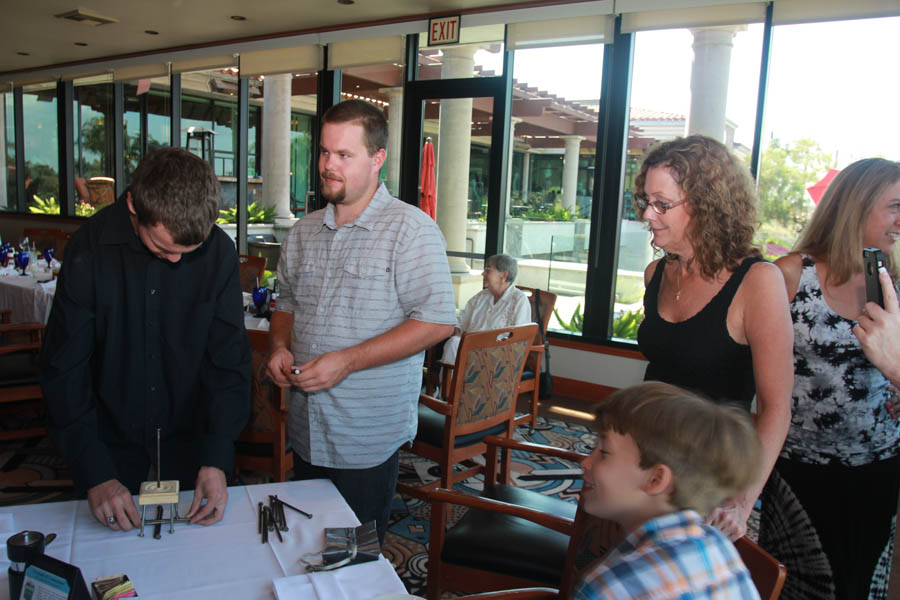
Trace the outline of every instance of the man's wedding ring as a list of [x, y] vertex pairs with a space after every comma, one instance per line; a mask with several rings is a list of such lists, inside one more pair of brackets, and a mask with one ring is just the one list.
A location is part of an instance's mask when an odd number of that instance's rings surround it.
[[114, 516], [109, 516], [107, 519], [107, 523], [110, 525], [114, 525], [117, 521], [116, 517]]

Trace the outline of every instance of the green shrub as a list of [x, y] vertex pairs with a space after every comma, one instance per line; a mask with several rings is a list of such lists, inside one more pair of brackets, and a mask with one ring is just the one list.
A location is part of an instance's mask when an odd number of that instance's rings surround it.
[[[262, 207], [256, 200], [248, 205], [248, 223], [269, 223], [274, 222], [274, 218], [276, 214], [276, 207]], [[225, 224], [236, 223], [237, 219], [237, 206], [219, 210], [220, 217], [216, 220], [218, 224]]]

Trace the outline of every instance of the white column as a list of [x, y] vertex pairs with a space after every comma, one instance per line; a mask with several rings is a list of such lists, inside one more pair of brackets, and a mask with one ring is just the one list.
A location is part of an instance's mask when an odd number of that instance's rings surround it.
[[[448, 251], [466, 251], [466, 241], [472, 110], [473, 98], [441, 99], [440, 110], [440, 121], [439, 146], [437, 153], [438, 172], [437, 177], [437, 201], [436, 220], [446, 240]], [[473, 76], [475, 47], [462, 47], [442, 49], [442, 79], [469, 78]], [[449, 257], [451, 273], [467, 273], [469, 269], [464, 259], [456, 257]]]
[[691, 77], [691, 103], [687, 126], [687, 134], [703, 134], [724, 143], [727, 98], [730, 64], [733, 39], [737, 31], [737, 27], [712, 27], [692, 29], [694, 56]]
[[290, 210], [290, 126], [291, 74], [266, 75], [264, 82], [263, 121], [263, 163], [262, 167], [263, 179], [263, 202], [265, 206], [272, 206], [276, 208], [276, 223], [294, 218]]
[[386, 177], [386, 185], [391, 194], [395, 196], [399, 194], [399, 183], [401, 156], [403, 100], [403, 87], [391, 87], [389, 88], [380, 88], [380, 92], [388, 97], [388, 134], [385, 169]]
[[576, 203], [577, 181], [580, 143], [585, 137], [574, 135], [561, 136], [565, 143], [565, 150], [563, 171], [562, 192], [562, 208], [572, 210], [576, 207]]
[[522, 194], [523, 204], [526, 204], [528, 199], [530, 178], [530, 159], [531, 153], [529, 148], [525, 153], [523, 159], [522, 188]]
[[511, 189], [514, 158], [515, 140], [515, 126], [523, 120], [517, 117], [511, 117], [509, 131], [509, 148], [507, 168], [506, 193], [505, 206], [505, 213], [507, 217], [510, 215], [510, 208], [512, 201], [512, 187]]

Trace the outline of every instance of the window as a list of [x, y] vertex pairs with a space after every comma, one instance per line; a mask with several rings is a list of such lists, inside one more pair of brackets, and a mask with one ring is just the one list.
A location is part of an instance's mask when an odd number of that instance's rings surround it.
[[13, 98], [12, 94], [2, 93], [0, 97], [0, 147], [2, 147], [2, 163], [0, 163], [0, 211], [15, 211], [17, 206], [16, 182], [15, 135]]
[[[556, 311], [550, 321], [549, 329], [580, 335], [580, 319], [585, 310], [585, 292], [592, 206], [601, 81], [604, 48], [603, 43], [515, 50], [512, 119], [513, 158], [507, 197], [507, 218], [504, 251], [519, 261], [518, 284], [550, 291], [557, 294]], [[582, 69], [577, 78], [559, 65], [597, 65]]]
[[637, 327], [643, 317], [644, 270], [656, 256], [650, 242], [651, 236], [632, 208], [634, 179], [645, 156], [655, 144], [694, 133], [701, 133], [722, 140], [735, 154], [749, 160], [754, 131], [763, 28], [761, 23], [726, 27], [708, 27], [636, 32], [631, 88], [627, 145], [621, 199], [623, 206], [615, 284], [615, 299], [612, 332], [612, 338], [636, 339]]
[[900, 121], [896, 117], [896, 100], [900, 95], [900, 84], [883, 59], [900, 56], [900, 18], [887, 18], [775, 26], [773, 33], [773, 50], [769, 75], [759, 181], [761, 229], [758, 241], [766, 243], [766, 253], [772, 257], [785, 253], [791, 246], [813, 210], [815, 200], [807, 190], [834, 169], [840, 169], [859, 159], [876, 156], [897, 160], [900, 156]]
[[57, 92], [55, 83], [26, 87], [23, 91], [23, 124], [25, 171], [25, 191], [28, 210], [33, 213], [48, 214], [59, 214], [58, 139], [57, 112]]
[[124, 84], [125, 107], [124, 122], [124, 172], [126, 185], [130, 184], [135, 169], [144, 156], [158, 147], [170, 145], [171, 129], [171, 104], [170, 81], [168, 77], [158, 77], [150, 80], [149, 88], [143, 88], [138, 80], [129, 81]]

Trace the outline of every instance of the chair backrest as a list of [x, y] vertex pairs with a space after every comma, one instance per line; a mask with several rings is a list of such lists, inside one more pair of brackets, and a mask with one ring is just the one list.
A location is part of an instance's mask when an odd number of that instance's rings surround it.
[[38, 251], [42, 251], [48, 248], [53, 248], [55, 252], [54, 256], [59, 260], [63, 259], [65, 245], [72, 234], [61, 229], [39, 228], [24, 228], [23, 235], [33, 242]]
[[528, 352], [537, 330], [536, 324], [467, 333], [461, 337], [450, 395], [454, 413], [451, 418], [460, 433], [476, 431], [498, 424], [514, 414], [517, 395], [517, 388]]
[[238, 256], [239, 263], [241, 287], [243, 292], [252, 292], [254, 286], [262, 281], [267, 262], [266, 258], [257, 256], [243, 255]]
[[[541, 329], [538, 333], [534, 341], [536, 345], [544, 344], [541, 338], [540, 331], [546, 333], [549, 322], [557, 299], [557, 295], [551, 292], [522, 286], [516, 286], [520, 289], [528, 294], [532, 312], [532, 318], [534, 322], [539, 323]], [[538, 312], [535, 307], [536, 299], [539, 301], [539, 308], [540, 320], [537, 319]]]
[[589, 515], [583, 508], [583, 498], [581, 496], [573, 525], [574, 531], [570, 538], [562, 580], [560, 587], [561, 597], [569, 598], [577, 581], [585, 570], [597, 560], [602, 558], [625, 538], [626, 533], [621, 526], [614, 522]]
[[779, 597], [786, 578], [786, 568], [775, 558], [755, 543], [744, 536], [735, 542], [735, 546], [748, 569], [762, 600], [775, 600]]

